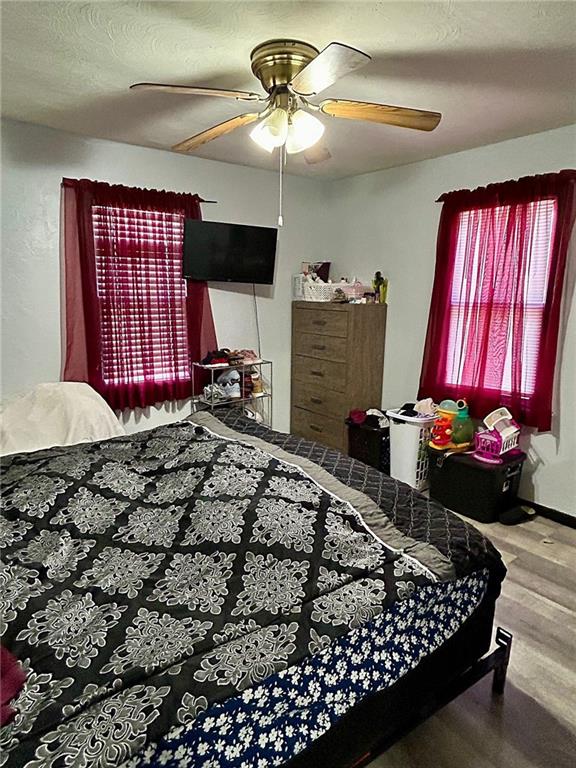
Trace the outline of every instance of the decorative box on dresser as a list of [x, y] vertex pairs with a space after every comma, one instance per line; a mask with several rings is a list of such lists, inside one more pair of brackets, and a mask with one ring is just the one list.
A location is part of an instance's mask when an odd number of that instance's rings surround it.
[[317, 441], [346, 452], [347, 442], [345, 419], [352, 408], [366, 409], [381, 406], [386, 320], [386, 304], [346, 304], [294, 301], [292, 308], [291, 432], [305, 438]]

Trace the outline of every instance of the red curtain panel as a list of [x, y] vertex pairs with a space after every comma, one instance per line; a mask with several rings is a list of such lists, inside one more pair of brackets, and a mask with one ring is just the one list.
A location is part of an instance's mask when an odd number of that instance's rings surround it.
[[114, 410], [147, 406], [169, 400], [185, 399], [191, 395], [192, 361], [197, 361], [217, 346], [214, 325], [206, 283], [187, 281], [182, 278], [183, 235], [185, 218], [201, 219], [200, 198], [196, 195], [132, 188], [87, 180], [64, 179], [62, 183], [62, 215], [61, 232], [63, 271], [64, 345], [62, 380], [85, 381], [101, 394]]
[[476, 189], [456, 191], [442, 195], [438, 200], [443, 203], [438, 236], [436, 267], [419, 391], [419, 397], [432, 397], [437, 401], [447, 398], [467, 398], [474, 416], [481, 417], [501, 405], [507, 406], [521, 423], [545, 431], [551, 428], [553, 388], [560, 319], [560, 311], [568, 249], [576, 211], [576, 170], [566, 170], [558, 173], [529, 177]]

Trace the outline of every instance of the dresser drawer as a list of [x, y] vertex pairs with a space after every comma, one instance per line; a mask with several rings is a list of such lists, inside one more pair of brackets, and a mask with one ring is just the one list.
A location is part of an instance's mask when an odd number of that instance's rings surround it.
[[346, 367], [345, 363], [315, 359], [300, 355], [294, 355], [292, 363], [292, 376], [294, 380], [301, 381], [308, 384], [318, 385], [337, 392], [346, 392]]
[[327, 336], [346, 337], [348, 333], [348, 313], [334, 310], [306, 309], [294, 308], [294, 322], [293, 327], [294, 335], [297, 336], [301, 333], [310, 333], [319, 334]]
[[347, 343], [347, 338], [306, 333], [299, 333], [294, 340], [294, 350], [295, 354], [307, 356], [317, 359], [325, 359], [343, 362], [346, 360]]
[[328, 446], [343, 450], [345, 449], [344, 440], [344, 421], [340, 419], [314, 414], [297, 407], [292, 407], [291, 432], [304, 438], [322, 443]]
[[343, 419], [348, 415], [347, 400], [345, 394], [330, 390], [322, 386], [307, 384], [303, 382], [295, 380], [292, 384], [292, 405], [319, 414], [325, 414]]

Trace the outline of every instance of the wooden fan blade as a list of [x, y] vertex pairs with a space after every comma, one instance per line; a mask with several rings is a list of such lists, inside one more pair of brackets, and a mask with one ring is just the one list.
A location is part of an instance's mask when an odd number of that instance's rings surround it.
[[173, 151], [184, 152], [191, 152], [200, 146], [212, 140], [229, 133], [236, 129], [260, 119], [260, 113], [246, 113], [216, 125], [177, 144], [172, 147]]
[[237, 100], [258, 101], [263, 101], [267, 99], [261, 96], [257, 93], [237, 90], [219, 89], [191, 86], [149, 83], [137, 83], [130, 86], [130, 90], [138, 90], [157, 91], [187, 95], [193, 95], [215, 97], [232, 98]]
[[342, 77], [363, 66], [371, 60], [370, 56], [356, 49], [333, 41], [325, 48], [295, 76], [290, 85], [293, 91], [299, 95], [308, 96], [318, 94]]
[[326, 161], [332, 157], [326, 145], [317, 143], [303, 152], [304, 158], [307, 164], [315, 164]]
[[319, 106], [322, 112], [335, 117], [349, 119], [368, 121], [425, 131], [431, 131], [435, 129], [441, 120], [441, 113], [394, 106], [355, 101], [334, 99], [322, 101]]

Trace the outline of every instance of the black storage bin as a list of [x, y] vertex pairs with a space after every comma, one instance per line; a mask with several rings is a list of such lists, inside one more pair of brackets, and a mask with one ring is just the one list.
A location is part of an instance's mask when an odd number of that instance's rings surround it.
[[390, 471], [390, 432], [389, 427], [382, 428], [365, 424], [356, 424], [347, 418], [346, 423], [348, 427], [348, 455], [389, 475]]
[[477, 460], [470, 454], [452, 454], [448, 455], [429, 448], [429, 492], [431, 498], [440, 502], [449, 509], [481, 522], [488, 523], [496, 521], [500, 514], [516, 504], [522, 468], [526, 456], [523, 452], [514, 453], [510, 456], [504, 455], [502, 464], [491, 464]]

